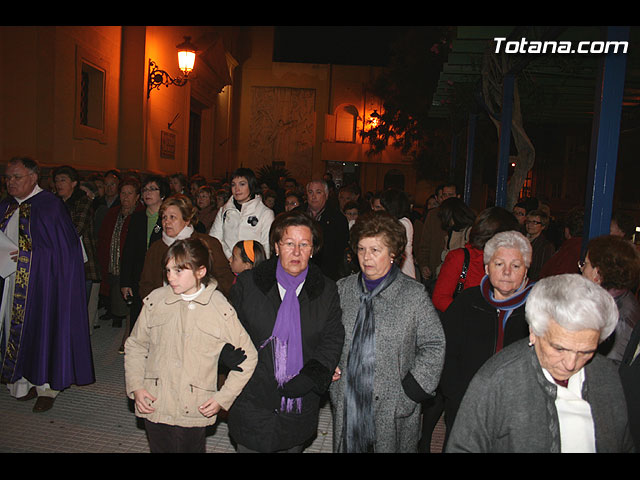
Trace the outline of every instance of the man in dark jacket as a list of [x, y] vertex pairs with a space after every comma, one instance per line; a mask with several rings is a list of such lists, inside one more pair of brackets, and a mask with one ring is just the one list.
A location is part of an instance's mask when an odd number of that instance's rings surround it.
[[349, 237], [349, 230], [347, 218], [338, 210], [327, 204], [329, 196], [329, 188], [324, 180], [313, 180], [306, 186], [308, 208], [307, 213], [318, 222], [322, 230], [323, 246], [320, 251], [315, 254], [312, 261], [321, 268], [322, 272], [334, 281], [340, 278], [340, 273], [345, 251], [348, 245]]

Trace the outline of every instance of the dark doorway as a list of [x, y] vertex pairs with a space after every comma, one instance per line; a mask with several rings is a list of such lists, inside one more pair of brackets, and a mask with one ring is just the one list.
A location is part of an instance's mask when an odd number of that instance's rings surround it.
[[191, 101], [191, 107], [189, 129], [188, 171], [188, 178], [200, 172], [200, 154], [201, 132], [201, 116], [204, 106], [192, 98]]

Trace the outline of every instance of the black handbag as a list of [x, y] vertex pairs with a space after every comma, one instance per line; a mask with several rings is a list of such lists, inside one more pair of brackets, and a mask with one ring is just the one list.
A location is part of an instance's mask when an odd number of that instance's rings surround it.
[[470, 259], [470, 255], [468, 250], [464, 246], [464, 251], [465, 257], [461, 273], [457, 284], [455, 289], [453, 293], [453, 298], [455, 298], [459, 293], [463, 291], [469, 265]]

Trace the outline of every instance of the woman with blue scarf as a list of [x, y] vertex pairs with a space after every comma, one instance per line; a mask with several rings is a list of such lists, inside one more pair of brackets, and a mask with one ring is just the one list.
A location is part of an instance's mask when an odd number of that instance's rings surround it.
[[229, 412], [228, 423], [230, 436], [237, 444], [237, 452], [284, 452], [299, 453], [317, 433], [320, 403], [329, 386], [341, 352], [344, 337], [338, 293], [335, 283], [323, 275], [319, 268], [308, 261], [321, 245], [320, 234], [315, 222], [303, 212], [291, 211], [277, 216], [271, 228], [270, 239], [276, 256], [247, 271], [240, 273], [231, 291], [231, 302], [258, 351], [258, 364], [251, 378]]
[[405, 250], [406, 232], [404, 226], [387, 212], [379, 211], [359, 217], [350, 232], [352, 248], [357, 254], [361, 272], [338, 281], [345, 332], [345, 340], [341, 359], [330, 390], [334, 412], [333, 435], [334, 452], [349, 453], [385, 453], [416, 452], [420, 433], [420, 403], [432, 395], [438, 383], [444, 359], [444, 336], [438, 315], [423, 285], [403, 273], [398, 266]]
[[442, 322], [445, 333], [447, 345], [444, 367], [440, 384], [440, 388], [445, 399], [445, 422], [449, 432], [453, 423], [462, 398], [471, 379], [484, 362], [507, 345], [529, 335], [529, 328], [525, 318], [525, 303], [532, 285], [527, 276], [527, 271], [531, 261], [532, 249], [529, 241], [520, 233], [513, 230], [495, 234], [485, 245], [483, 253], [486, 274], [479, 285], [465, 290], [459, 294], [442, 316]]

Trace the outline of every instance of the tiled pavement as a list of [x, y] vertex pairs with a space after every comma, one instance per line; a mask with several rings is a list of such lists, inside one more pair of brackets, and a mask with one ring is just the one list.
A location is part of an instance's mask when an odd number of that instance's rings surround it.
[[[6, 386], [0, 384], [0, 453], [145, 453], [150, 451], [143, 426], [134, 416], [132, 403], [124, 393], [123, 357], [118, 351], [123, 330], [111, 327], [110, 322], [100, 321], [101, 328], [93, 330], [92, 341], [96, 380], [94, 384], [80, 387], [74, 386], [60, 393], [52, 409], [42, 413], [32, 413], [34, 401], [20, 402], [10, 396]], [[312, 444], [305, 449], [305, 453], [331, 453], [332, 423], [329, 402], [321, 409], [318, 433]], [[207, 453], [229, 453], [236, 452], [230, 441], [226, 422], [222, 420], [208, 430]], [[440, 424], [433, 436], [432, 452], [440, 452], [443, 433]]]

